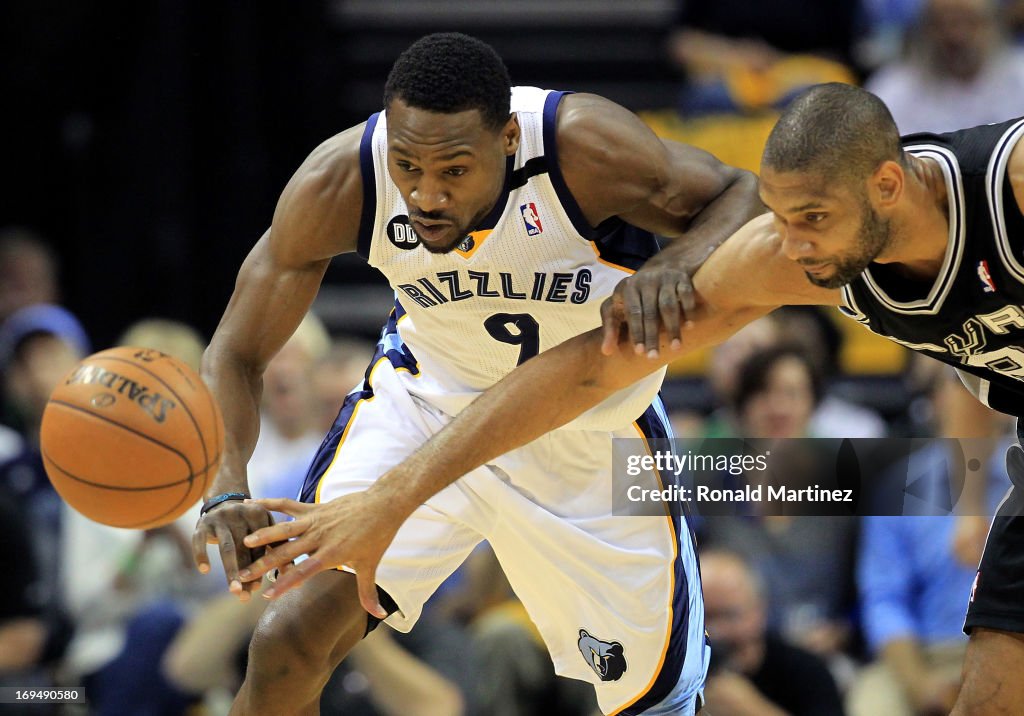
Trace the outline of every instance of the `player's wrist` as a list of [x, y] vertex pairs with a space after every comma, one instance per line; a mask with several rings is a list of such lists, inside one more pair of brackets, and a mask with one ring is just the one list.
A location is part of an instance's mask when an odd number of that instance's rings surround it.
[[219, 494], [207, 499], [202, 506], [200, 512], [201, 517], [213, 509], [228, 502], [239, 502], [251, 499], [251, 495], [246, 491], [233, 491]]
[[386, 508], [387, 513], [403, 520], [414, 512], [430, 495], [420, 497], [417, 493], [414, 486], [409, 485], [411, 481], [399, 477], [392, 471], [382, 477], [367, 489], [367, 496], [383, 504]]
[[207, 501], [226, 493], [250, 493], [245, 470], [234, 470], [229, 462], [225, 459], [213, 483], [203, 495], [203, 499]]

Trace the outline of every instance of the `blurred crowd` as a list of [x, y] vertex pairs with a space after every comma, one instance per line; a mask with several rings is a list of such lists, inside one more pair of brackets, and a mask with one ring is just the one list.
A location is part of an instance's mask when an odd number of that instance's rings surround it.
[[[241, 603], [226, 593], [223, 573], [199, 574], [192, 563], [190, 541], [199, 506], [174, 523], [149, 531], [120, 530], [91, 522], [64, 505], [46, 479], [37, 435], [49, 391], [78, 360], [101, 347], [61, 299], [62, 272], [68, 272], [46, 240], [27, 227], [0, 230], [0, 508], [6, 547], [0, 554], [6, 587], [0, 600], [0, 686], [83, 686], [91, 706], [52, 707], [49, 712], [127, 715], [224, 714], [244, 672], [248, 639], [265, 602]], [[714, 716], [783, 714], [926, 715], [947, 713], [955, 698], [965, 644], [961, 623], [987, 527], [984, 516], [798, 517], [751, 514], [695, 519], [713, 660], [705, 698]], [[991, 0], [772, 0], [683, 0], [665, 54], [682, 75], [672, 123], [651, 123], [663, 135], [750, 148], [754, 169], [765, 123], [800, 89], [822, 81], [862, 82], [889, 105], [902, 132], [945, 131], [1024, 115], [1024, 2]], [[833, 311], [785, 308], [749, 326], [712, 352], [701, 374], [667, 396], [698, 389], [707, 399], [668, 401], [677, 436], [758, 438], [932, 436], [981, 438], [988, 501], [1007, 487], [1000, 448], [1012, 435], [1012, 423], [982, 410], [945, 369], [908, 355], [883, 384], [906, 398], [894, 407], [858, 385], [842, 361], [844, 337]], [[373, 715], [596, 715], [591, 688], [556, 676], [536, 629], [504, 579], [500, 565], [485, 544], [443, 585], [410, 635], [377, 629], [328, 682], [322, 712]], [[313, 454], [348, 392], [360, 386], [375, 343], [372, 337], [339, 334], [311, 313], [266, 370], [261, 432], [248, 472], [253, 495], [295, 497]], [[207, 338], [185, 323], [154, 317], [125, 326], [117, 344], [156, 348], [197, 367]], [[914, 457], [925, 480], [944, 478], [945, 457], [928, 450]], [[712, 136], [684, 129], [708, 126], [709, 118], [729, 134]], [[47, 713], [37, 704], [24, 713]]]

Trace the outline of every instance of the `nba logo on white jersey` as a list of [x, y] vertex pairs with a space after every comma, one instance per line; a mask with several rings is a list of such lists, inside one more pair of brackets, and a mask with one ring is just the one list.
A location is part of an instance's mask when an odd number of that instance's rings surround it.
[[528, 236], [535, 236], [543, 232], [543, 228], [536, 207], [535, 203], [531, 202], [520, 206], [520, 210]]

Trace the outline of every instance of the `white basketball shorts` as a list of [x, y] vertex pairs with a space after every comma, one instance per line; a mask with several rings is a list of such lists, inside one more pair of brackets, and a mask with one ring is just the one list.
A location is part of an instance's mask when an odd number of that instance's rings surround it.
[[[608, 714], [637, 715], [661, 703], [658, 713], [684, 713], [665, 709], [666, 704], [692, 704], [705, 679], [708, 657], [698, 570], [692, 536], [682, 515], [667, 508], [665, 517], [612, 516], [612, 437], [667, 437], [669, 426], [659, 399], [633, 424], [615, 432], [557, 430], [462, 477], [420, 506], [400, 529], [377, 570], [377, 584], [392, 597], [399, 609], [385, 621], [400, 631], [412, 629], [426, 600], [484, 538], [489, 541], [512, 586], [545, 640], [558, 674], [594, 683], [602, 710]], [[403, 380], [415, 380], [415, 367], [396, 366], [380, 350], [362, 388], [350, 394], [312, 463], [299, 499], [319, 503], [368, 488], [377, 478], [402, 461], [451, 419], [406, 390]], [[652, 474], [638, 476], [637, 482], [657, 488], [659, 476]]]

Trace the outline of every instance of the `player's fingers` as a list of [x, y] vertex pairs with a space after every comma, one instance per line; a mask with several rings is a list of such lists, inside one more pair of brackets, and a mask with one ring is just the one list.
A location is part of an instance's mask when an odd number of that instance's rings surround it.
[[284, 541], [302, 534], [308, 529], [310, 523], [306, 520], [296, 519], [271, 525], [257, 530], [249, 534], [243, 539], [243, 543], [249, 548], [261, 547]]
[[659, 283], [646, 283], [641, 290], [641, 294], [643, 305], [643, 332], [642, 341], [644, 345], [644, 350], [648, 357], [656, 357], [658, 353], [658, 346], [660, 322], [659, 299]]
[[209, 529], [204, 525], [198, 525], [193, 532], [191, 542], [193, 559], [199, 571], [204, 574], [210, 571], [209, 559], [207, 549], [207, 544], [209, 540]]
[[357, 588], [361, 604], [366, 611], [379, 619], [384, 619], [388, 614], [379, 603], [378, 592], [375, 580], [375, 567], [364, 567], [357, 570], [356, 574], [357, 582]]
[[229, 589], [232, 593], [239, 594], [244, 591], [238, 575], [239, 567], [235, 541], [230, 529], [223, 525], [217, 525], [215, 531], [219, 550]]
[[644, 332], [643, 320], [644, 308], [641, 294], [632, 281], [625, 285], [623, 292], [623, 307], [629, 331], [630, 340], [634, 347], [634, 351], [640, 355], [644, 349], [644, 342], [643, 338]]
[[603, 354], [608, 355], [612, 355], [616, 349], [620, 332], [621, 318], [621, 310], [617, 311], [617, 306], [615, 296], [607, 298], [601, 305], [602, 331], [603, 336], [601, 349]]
[[662, 323], [667, 334], [672, 343], [673, 349], [677, 349], [681, 343], [680, 326], [680, 304], [673, 286], [664, 284], [659, 288], [658, 301], [658, 306]]
[[258, 505], [269, 511], [281, 512], [294, 517], [298, 517], [315, 508], [315, 505], [286, 498], [258, 498], [256, 499], [248, 499], [244, 502]]
[[280, 574], [276, 582], [263, 590], [262, 595], [268, 599], [274, 599], [290, 590], [299, 586], [312, 576], [327, 569], [315, 556], [311, 555], [310, 557]]
[[688, 277], [676, 283], [676, 293], [680, 304], [687, 319], [696, 309], [696, 298], [694, 288], [691, 280]]
[[292, 563], [295, 558], [305, 553], [306, 549], [301, 540], [295, 540], [274, 547], [266, 552], [263, 556], [239, 572], [240, 579], [245, 582], [251, 582], [259, 580], [268, 572]]

